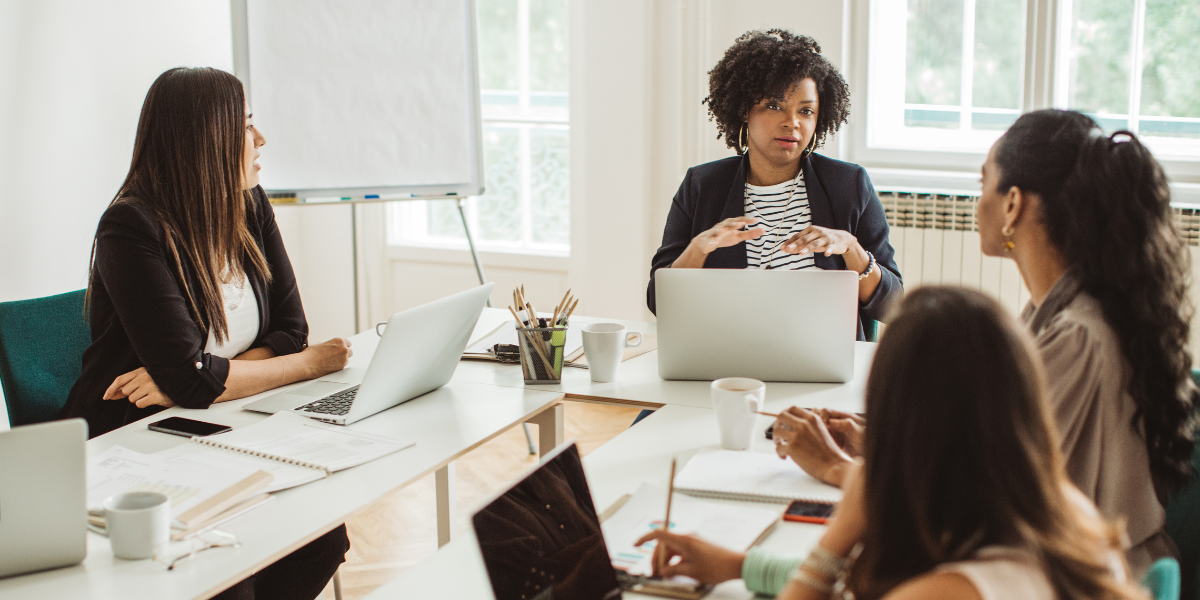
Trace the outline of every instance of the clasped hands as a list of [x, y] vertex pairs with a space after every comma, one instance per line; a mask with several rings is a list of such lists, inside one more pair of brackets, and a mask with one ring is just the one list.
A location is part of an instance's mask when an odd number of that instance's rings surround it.
[[861, 416], [828, 409], [810, 410], [798, 407], [792, 407], [779, 414], [774, 426], [772, 436], [777, 454], [781, 459], [789, 457], [808, 474], [831, 485], [842, 487], [848, 470], [854, 462], [854, 458], [862, 456], [865, 419]]

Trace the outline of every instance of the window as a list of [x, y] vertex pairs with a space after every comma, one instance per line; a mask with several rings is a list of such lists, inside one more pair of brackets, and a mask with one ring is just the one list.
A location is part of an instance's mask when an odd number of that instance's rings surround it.
[[987, 148], [1020, 114], [1024, 26], [1024, 0], [910, 0], [906, 2], [879, 0], [872, 5], [869, 118], [869, 145], [878, 148], [976, 151]]
[[1200, 158], [1200, 50], [1200, 4], [1193, 0], [1059, 0], [1063, 24], [1060, 33], [1066, 50], [1059, 53], [1059, 72], [1067, 75], [1056, 82], [1056, 104], [1071, 107], [1091, 114], [1108, 131], [1127, 129], [1143, 136], [1155, 152], [1165, 157]]
[[[468, 200], [467, 218], [478, 247], [489, 250], [566, 255], [569, 251], [569, 153], [567, 22], [567, 0], [477, 0], [481, 98], [486, 188], [485, 195]], [[389, 210], [389, 243], [465, 247], [465, 235], [454, 200], [393, 203]]]
[[[1162, 159], [1200, 159], [1200, 40], [1200, 4], [1194, 0], [1052, 0], [1043, 3], [1020, 0], [869, 0], [867, 81], [868, 93], [865, 144], [868, 149], [982, 153], [1022, 112], [1049, 105], [1076, 109], [1090, 114], [1107, 130], [1127, 129], [1138, 133]], [[1038, 18], [1056, 14], [1057, 31], [1044, 27], [1035, 32], [1044, 39], [1026, 40], [1031, 10]], [[1026, 91], [1038, 81], [1049, 81], [1044, 101]], [[1024, 56], [1028, 47], [1038, 56]]]

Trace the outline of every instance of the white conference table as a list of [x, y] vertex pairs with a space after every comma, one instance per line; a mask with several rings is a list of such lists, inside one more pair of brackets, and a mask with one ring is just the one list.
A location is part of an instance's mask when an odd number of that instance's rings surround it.
[[[685, 460], [697, 449], [715, 443], [716, 430], [709, 405], [709, 382], [665, 381], [658, 377], [656, 350], [622, 363], [617, 383], [592, 383], [587, 369], [565, 368], [561, 384], [525, 386], [519, 365], [462, 360], [449, 385], [350, 426], [354, 428], [416, 441], [413, 447], [310, 484], [277, 493], [274, 501], [220, 527], [238, 536], [241, 547], [207, 550], [170, 572], [155, 561], [126, 561], [114, 558], [106, 538], [88, 532], [88, 558], [80, 565], [0, 580], [0, 600], [16, 598], [206, 599], [334, 528], [381, 496], [434, 472], [436, 483], [439, 545], [450, 544], [430, 559], [430, 569], [411, 569], [385, 588], [393, 591], [420, 584], [415, 578], [475, 547], [469, 531], [460, 536], [454, 530], [454, 460], [520, 422], [539, 424], [539, 447], [543, 453], [561, 443], [563, 431], [562, 399], [662, 408], [636, 428], [626, 431], [585, 459], [598, 507], [606, 507], [620, 495], [633, 492], [642, 481], [664, 480], [671, 454]], [[174, 408], [88, 441], [88, 453], [93, 456], [116, 444], [141, 452], [154, 452], [187, 442], [183, 438], [148, 431], [145, 424], [176, 414], [237, 427], [253, 424], [266, 416], [240, 409], [242, 405], [278, 391], [274, 390], [248, 398], [216, 405], [203, 412]], [[794, 405], [859, 411], [874, 344], [861, 343], [856, 346], [855, 379], [845, 384], [768, 383], [765, 410], [778, 411]], [[379, 340], [373, 329], [352, 337], [354, 353], [349, 367], [366, 368]], [[472, 340], [493, 329], [508, 316], [504, 310], [485, 309]], [[621, 322], [634, 331], [655, 334], [654, 323], [576, 317], [573, 322]], [[813, 528], [786, 523], [778, 531], [803, 531]], [[483, 597], [490, 595], [485, 576]], [[454, 582], [470, 585], [471, 577]], [[764, 439], [760, 449], [771, 449]]]

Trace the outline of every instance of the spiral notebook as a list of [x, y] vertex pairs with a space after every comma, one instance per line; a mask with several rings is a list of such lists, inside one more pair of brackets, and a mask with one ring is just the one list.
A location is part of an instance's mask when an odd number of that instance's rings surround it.
[[264, 492], [279, 491], [321, 479], [332, 473], [368, 462], [415, 445], [411, 442], [340, 426], [325, 424], [288, 412], [280, 412], [252, 425], [208, 437], [192, 437], [190, 442], [156, 454], [166, 458], [185, 457], [189, 460], [221, 468], [263, 470], [275, 477]]
[[841, 500], [843, 493], [841, 489], [826, 484], [808, 475], [790, 459], [782, 460], [777, 455], [747, 451], [733, 451], [714, 449], [707, 449], [699, 451], [675, 478], [675, 489], [688, 495], [721, 499], [787, 503], [793, 500], [836, 503]]

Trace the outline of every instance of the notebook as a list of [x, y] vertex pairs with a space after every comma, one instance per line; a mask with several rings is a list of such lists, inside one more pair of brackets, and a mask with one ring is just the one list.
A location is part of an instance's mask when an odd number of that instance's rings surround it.
[[273, 492], [301, 485], [327, 477], [331, 473], [359, 465], [412, 446], [415, 443], [357, 430], [349, 427], [326, 424], [288, 412], [280, 412], [252, 425], [208, 437], [192, 437], [190, 442], [156, 454], [167, 459], [185, 459], [217, 468], [263, 470], [275, 477], [264, 491]]
[[[694, 534], [714, 544], [737, 551], [745, 551], [780, 519], [783, 507], [749, 506], [703, 500], [676, 494], [672, 502], [672, 520], [670, 532], [682, 534]], [[634, 575], [651, 576], [655, 542], [649, 542], [639, 547], [633, 544], [652, 529], [661, 529], [668, 492], [660, 486], [643, 483], [636, 493], [601, 525], [613, 567]]]
[[675, 490], [694, 496], [723, 499], [770, 502], [788, 502], [795, 500], [836, 503], [842, 499], [842, 490], [824, 483], [808, 475], [790, 459], [781, 459], [774, 454], [714, 449], [706, 449], [698, 452], [675, 478]]

